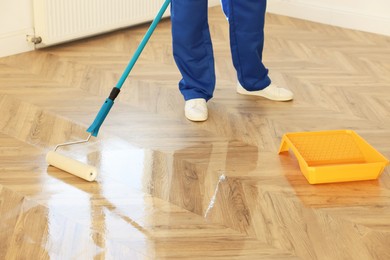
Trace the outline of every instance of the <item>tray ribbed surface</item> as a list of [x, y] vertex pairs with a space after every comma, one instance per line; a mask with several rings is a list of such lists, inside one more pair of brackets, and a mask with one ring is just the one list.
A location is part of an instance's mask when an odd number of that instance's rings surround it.
[[348, 162], [351, 163], [364, 162], [364, 156], [360, 150], [353, 136], [347, 133], [328, 133], [328, 134], [292, 136], [288, 137], [308, 164], [322, 164], [326, 163], [328, 164]]

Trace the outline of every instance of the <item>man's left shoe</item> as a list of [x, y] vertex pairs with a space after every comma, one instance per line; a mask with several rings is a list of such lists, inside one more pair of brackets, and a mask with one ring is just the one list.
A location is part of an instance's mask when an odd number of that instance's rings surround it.
[[261, 90], [253, 91], [249, 91], [243, 88], [239, 82], [237, 85], [237, 91], [239, 94], [248, 95], [258, 96], [266, 98], [270, 100], [277, 101], [289, 101], [293, 99], [293, 94], [290, 90], [283, 88], [277, 86], [272, 84], [265, 88]]
[[185, 114], [186, 118], [190, 120], [195, 122], [199, 122], [206, 121], [208, 117], [208, 110], [206, 100], [202, 98], [194, 98], [196, 99], [192, 99], [185, 101]]

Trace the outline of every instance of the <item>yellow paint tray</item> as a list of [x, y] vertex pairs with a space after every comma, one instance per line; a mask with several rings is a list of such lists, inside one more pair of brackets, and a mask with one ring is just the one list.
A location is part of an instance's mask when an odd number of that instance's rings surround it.
[[355, 132], [351, 130], [332, 130], [330, 131], [308, 132], [285, 133], [283, 137], [280, 146], [279, 153], [287, 151], [291, 149], [295, 155], [299, 163], [300, 169], [310, 184], [340, 182], [377, 179], [389, 162], [384, 156], [377, 151]]

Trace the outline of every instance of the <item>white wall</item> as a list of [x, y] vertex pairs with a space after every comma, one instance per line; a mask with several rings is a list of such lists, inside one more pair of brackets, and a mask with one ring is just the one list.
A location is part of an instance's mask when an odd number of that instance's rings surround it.
[[280, 14], [337, 26], [364, 31], [387, 35], [390, 36], [390, 0], [268, 0], [268, 11], [272, 13]]
[[[305, 19], [318, 22], [371, 32], [382, 34], [390, 36], [390, 0], [287, 0], [268, 0], [268, 12], [275, 13]], [[27, 51], [33, 50], [34, 46], [26, 41], [26, 34], [33, 34], [33, 25], [32, 0], [21, 0], [5, 1], [0, 1], [0, 57], [6, 56]], [[219, 4], [220, 0], [209, 0], [209, 5], [213, 6]]]
[[32, 4], [32, 0], [15, 0], [11, 1], [0, 1], [0, 57], [6, 56], [31, 50], [32, 50], [34, 46], [26, 41], [26, 35], [33, 34]]

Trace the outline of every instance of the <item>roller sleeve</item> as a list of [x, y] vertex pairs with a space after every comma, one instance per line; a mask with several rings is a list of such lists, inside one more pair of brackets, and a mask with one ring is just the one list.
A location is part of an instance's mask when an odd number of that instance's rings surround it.
[[50, 165], [74, 175], [90, 182], [95, 180], [97, 176], [97, 168], [89, 165], [70, 158], [53, 151], [49, 151], [46, 157], [46, 162]]

